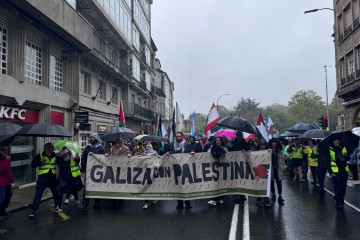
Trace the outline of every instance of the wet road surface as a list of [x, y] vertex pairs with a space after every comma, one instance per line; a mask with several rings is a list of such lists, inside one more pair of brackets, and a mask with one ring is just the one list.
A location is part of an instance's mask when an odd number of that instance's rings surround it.
[[[225, 204], [210, 208], [206, 200], [192, 200], [193, 208], [179, 210], [175, 209], [176, 201], [160, 201], [155, 204], [151, 204], [148, 210], [142, 210], [143, 201], [126, 201], [116, 209], [110, 208], [111, 201], [107, 200], [102, 201], [100, 209], [89, 208], [85, 213], [78, 212], [73, 200], [67, 205], [65, 205], [62, 214], [53, 213], [53, 201], [46, 201], [41, 204], [35, 220], [28, 219], [29, 209], [14, 212], [8, 217], [0, 220], [0, 229], [8, 229], [8, 233], [0, 235], [0, 239], [70, 239], [74, 240], [79, 239], [232, 239], [244, 239], [273, 239], [360, 239], [360, 212], [346, 204], [342, 211], [335, 208], [335, 202], [332, 195], [328, 193], [322, 194], [318, 192], [318, 187], [308, 183], [293, 182], [287, 179], [283, 181], [283, 196], [286, 204], [280, 207], [277, 202], [273, 203], [273, 207], [269, 209], [255, 206], [256, 198], [249, 197], [247, 202], [238, 204], [238, 213], [237, 218], [233, 220], [234, 206], [229, 196], [225, 197]], [[346, 200], [356, 208], [360, 208], [360, 185], [347, 188]], [[333, 193], [331, 178], [326, 178], [326, 188]]]

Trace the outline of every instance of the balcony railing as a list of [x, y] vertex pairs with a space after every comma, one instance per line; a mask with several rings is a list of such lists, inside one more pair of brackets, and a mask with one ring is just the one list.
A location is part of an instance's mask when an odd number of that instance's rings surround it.
[[120, 56], [115, 53], [113, 49], [102, 40], [98, 35], [94, 33], [93, 49], [100, 54], [105, 58], [112, 64], [120, 70], [120, 72], [124, 73], [127, 77], [131, 78], [132, 76], [132, 69]]
[[159, 88], [156, 87], [156, 94], [160, 96], [166, 97], [166, 95], [163, 89]]
[[141, 57], [141, 61], [145, 64], [147, 64], [146, 60], [146, 56], [144, 51], [141, 51], [140, 53]]
[[135, 103], [133, 104], [134, 108], [134, 112], [133, 110], [134, 114], [135, 114], [140, 116], [151, 120], [156, 119], [157, 115], [156, 113], [139, 105]]
[[146, 82], [144, 78], [142, 78], [140, 82], [140, 86], [145, 92], [147, 89], [148, 91], [147, 86]]
[[353, 23], [354, 30], [358, 28], [360, 24], [359, 19], [359, 17], [355, 19]]
[[355, 72], [352, 72], [351, 74], [347, 76], [347, 83], [351, 83], [355, 81]]
[[344, 39], [344, 35], [342, 34], [340, 34], [338, 39], [339, 41], [340, 44], [343, 40]]
[[342, 78], [341, 81], [341, 86], [344, 86], [346, 83], [346, 78]]
[[345, 31], [344, 33], [345, 37], [345, 38], [349, 35], [351, 34], [352, 30], [352, 25], [350, 25]]

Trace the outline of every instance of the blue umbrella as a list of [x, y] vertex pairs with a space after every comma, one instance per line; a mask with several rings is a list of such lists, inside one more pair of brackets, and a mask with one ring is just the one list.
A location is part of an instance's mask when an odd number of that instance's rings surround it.
[[319, 128], [315, 125], [306, 123], [299, 123], [297, 124], [296, 124], [292, 126], [288, 129], [288, 131], [302, 134], [303, 133], [309, 130], [316, 129], [317, 129]]

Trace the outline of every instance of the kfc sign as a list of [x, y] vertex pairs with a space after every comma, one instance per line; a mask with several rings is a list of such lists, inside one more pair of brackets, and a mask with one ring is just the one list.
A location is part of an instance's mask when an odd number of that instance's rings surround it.
[[0, 120], [18, 122], [38, 123], [38, 112], [37, 110], [22, 108], [7, 106], [0, 106]]

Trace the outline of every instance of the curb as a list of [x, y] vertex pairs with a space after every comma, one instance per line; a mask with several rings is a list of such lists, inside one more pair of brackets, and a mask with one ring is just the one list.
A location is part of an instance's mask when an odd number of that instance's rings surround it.
[[[26, 205], [21, 206], [7, 211], [10, 213], [12, 213], [23, 210], [32, 206], [33, 204], [32, 202]], [[44, 198], [39, 201], [42, 202], [43, 202], [53, 198], [54, 197], [46, 197], [48, 198]]]

